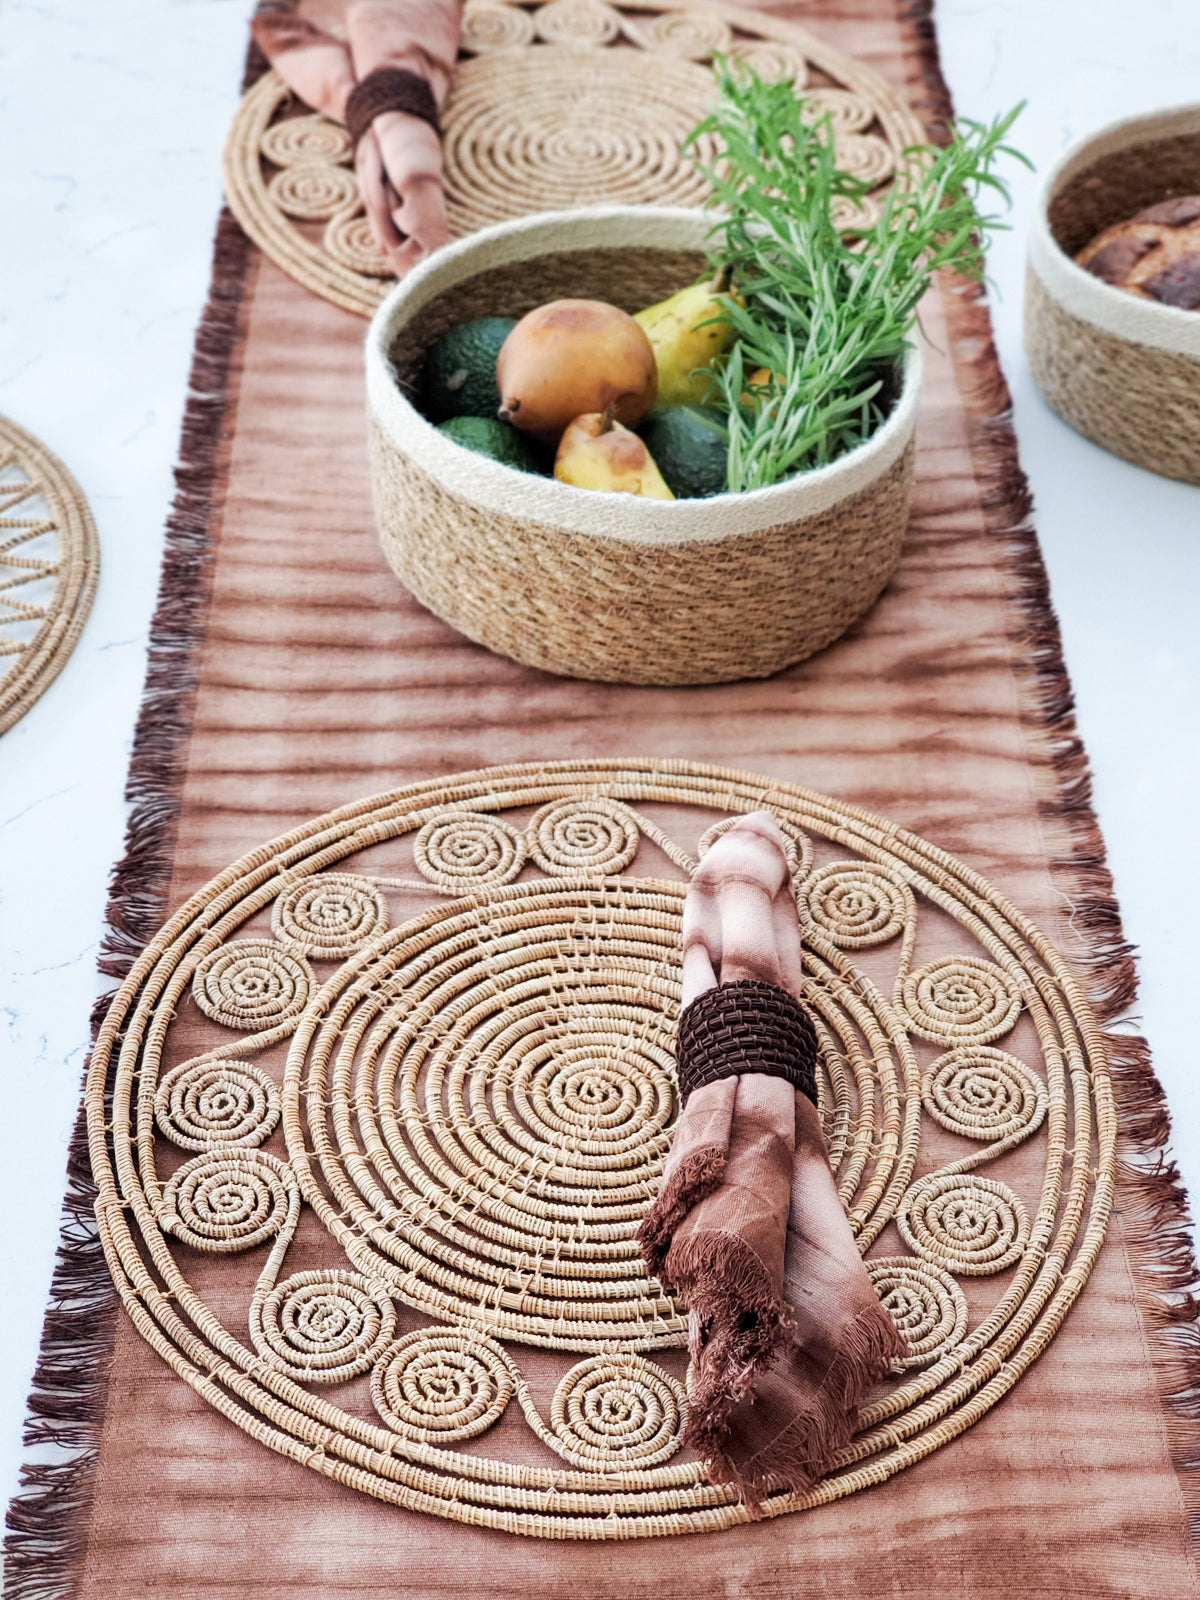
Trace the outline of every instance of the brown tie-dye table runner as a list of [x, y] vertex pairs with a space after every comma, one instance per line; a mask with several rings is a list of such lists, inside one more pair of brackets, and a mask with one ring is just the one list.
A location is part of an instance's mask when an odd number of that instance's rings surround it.
[[[109, 970], [121, 969], [168, 912], [240, 854], [326, 809], [421, 778], [498, 763], [581, 757], [681, 757], [764, 773], [880, 811], [975, 866], [1048, 931], [1085, 979], [1102, 1019], [1113, 1020], [1132, 999], [1134, 978], [1111, 893], [1051, 610], [984, 305], [949, 285], [929, 311], [930, 358], [912, 529], [898, 576], [865, 622], [823, 655], [769, 682], [689, 690], [630, 689], [559, 680], [523, 669], [468, 643], [415, 604], [387, 570], [373, 532], [366, 469], [360, 321], [303, 290], [247, 245], [227, 217], [219, 232], [212, 299], [200, 334], [148, 687], [133, 764], [131, 847], [114, 880]], [[1178, 1182], [1158, 1156], [1168, 1121], [1143, 1045], [1123, 1035], [1112, 1049], [1128, 1165], [1108, 1241], [1061, 1334], [1010, 1395], [960, 1438], [882, 1486], [803, 1513], [689, 1538], [548, 1543], [465, 1527], [374, 1501], [270, 1452], [223, 1419], [161, 1362], [115, 1306], [88, 1221], [89, 1190], [81, 1144], [75, 1150], [70, 1225], [38, 1375], [32, 1435], [83, 1454], [37, 1467], [13, 1511], [8, 1583], [14, 1596], [78, 1595], [83, 1600], [279, 1600], [352, 1593], [366, 1600], [463, 1596], [662, 1600], [691, 1595], [871, 1597], [1181, 1597], [1200, 1594], [1188, 1526], [1197, 1500], [1192, 1266]], [[820, 0], [774, 6], [876, 67], [934, 123], [948, 113], [929, 14], [900, 0]]]

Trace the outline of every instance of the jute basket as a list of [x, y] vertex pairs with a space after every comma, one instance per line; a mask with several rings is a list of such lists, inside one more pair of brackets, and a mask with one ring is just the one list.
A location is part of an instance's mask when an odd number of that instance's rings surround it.
[[877, 599], [896, 567], [907, 520], [921, 360], [911, 353], [891, 416], [869, 443], [834, 464], [764, 490], [673, 502], [585, 490], [511, 469], [457, 446], [422, 417], [405, 396], [426, 349], [452, 325], [483, 314], [519, 314], [562, 296], [602, 299], [635, 311], [690, 283], [703, 268], [707, 220], [697, 211], [650, 207], [605, 207], [535, 215], [483, 230], [438, 252], [389, 293], [370, 326], [366, 350], [371, 462], [376, 517], [385, 556], [422, 603], [471, 638], [522, 662], [568, 676], [641, 684], [706, 683], [769, 675], [816, 652], [843, 633]]
[[1078, 431], [1109, 450], [1163, 475], [1200, 483], [1200, 312], [1166, 306], [1107, 284], [1076, 264], [1072, 257], [1100, 231], [1147, 206], [1176, 195], [1200, 192], [1200, 105], [1117, 122], [1073, 147], [1049, 176], [1030, 237], [1025, 309], [1025, 348], [1034, 378], [1049, 404]]

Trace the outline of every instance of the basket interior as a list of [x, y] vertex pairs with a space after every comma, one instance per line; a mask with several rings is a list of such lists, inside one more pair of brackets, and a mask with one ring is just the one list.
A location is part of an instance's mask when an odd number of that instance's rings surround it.
[[556, 298], [600, 299], [633, 313], [694, 282], [705, 271], [707, 259], [702, 252], [636, 248], [566, 251], [547, 254], [528, 261], [488, 268], [440, 293], [395, 333], [388, 355], [399, 385], [411, 394], [424, 352], [453, 326], [475, 318], [494, 315], [520, 317], [536, 307]]
[[1105, 227], [1128, 219], [1145, 207], [1180, 195], [1200, 193], [1200, 131], [1136, 144], [1104, 156], [1070, 176], [1058, 189], [1048, 205], [1049, 228], [1059, 246], [1072, 257]]

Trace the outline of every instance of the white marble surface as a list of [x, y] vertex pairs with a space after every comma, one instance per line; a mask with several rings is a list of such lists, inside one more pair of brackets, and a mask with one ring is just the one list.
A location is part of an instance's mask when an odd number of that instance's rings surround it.
[[[99, 595], [82, 641], [57, 684], [0, 743], [0, 1060], [4, 1077], [0, 1212], [10, 1219], [0, 1238], [0, 1499], [16, 1488], [20, 1426], [50, 1278], [69, 1133], [76, 1110], [109, 868], [121, 849], [125, 768], [139, 697], [193, 333], [207, 286], [222, 137], [236, 101], [250, 0], [6, 0], [0, 7], [0, 217], [0, 409], [37, 433], [77, 474], [96, 512], [104, 558]], [[1022, 457], [1037, 496], [1037, 513], [1128, 932], [1142, 949], [1141, 1018], [1176, 1115], [1176, 1149], [1192, 1186], [1200, 1184], [1200, 1094], [1189, 1035], [1200, 864], [1192, 798], [1200, 787], [1200, 490], [1154, 478], [1091, 447], [1048, 412], [1031, 385], [1019, 346], [1024, 231], [1038, 180], [1018, 173], [1012, 231], [993, 251], [998, 339], [1015, 398]], [[939, 0], [944, 65], [961, 113], [982, 118], [1027, 98], [1017, 138], [1044, 172], [1069, 141], [1117, 116], [1195, 99], [1200, 78], [1200, 33], [1185, 24], [1185, 0]]]

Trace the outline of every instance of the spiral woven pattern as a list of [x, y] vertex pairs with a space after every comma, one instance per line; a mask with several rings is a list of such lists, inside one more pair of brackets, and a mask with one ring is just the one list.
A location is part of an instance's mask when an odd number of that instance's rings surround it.
[[565, 44], [597, 47], [613, 43], [622, 32], [620, 12], [602, 0], [551, 0], [540, 7], [534, 15], [534, 25], [539, 38], [551, 44]]
[[227, 1027], [244, 1030], [266, 1028], [297, 1015], [303, 1010], [314, 982], [312, 971], [307, 962], [271, 942], [248, 940], [222, 946], [200, 961], [192, 982], [193, 999], [204, 1014]]
[[360, 212], [342, 210], [335, 214], [327, 226], [322, 237], [324, 251], [334, 261], [356, 274], [374, 278], [390, 278], [391, 270], [375, 243], [367, 218]]
[[501, 1351], [491, 1341], [469, 1332], [440, 1328], [414, 1331], [393, 1345], [374, 1369], [371, 1382], [372, 1401], [381, 1417], [396, 1433], [419, 1442], [445, 1444], [477, 1436], [487, 1430], [503, 1414], [513, 1394], [513, 1380]]
[[666, 1460], [678, 1450], [687, 1404], [682, 1386], [657, 1366], [633, 1354], [597, 1355], [572, 1367], [558, 1385], [552, 1401], [551, 1424], [564, 1458], [579, 1466], [612, 1472], [634, 1465], [647, 1467]]
[[251, 1332], [257, 1349], [275, 1369], [308, 1383], [327, 1384], [345, 1381], [368, 1370], [391, 1340], [395, 1329], [395, 1307], [384, 1290], [356, 1273], [344, 1271], [308, 1271], [295, 1274], [276, 1286], [251, 1308]]
[[936, 1043], [952, 1045], [962, 1041], [984, 1044], [1001, 1037], [1012, 1029], [1022, 1008], [1021, 997], [1010, 977], [998, 965], [977, 957], [958, 956], [939, 959], [911, 974], [904, 983], [903, 1002], [915, 1033]]
[[[780, 781], [677, 762], [598, 762], [508, 767], [426, 781], [313, 820], [230, 867], [174, 915], [113, 1001], [97, 1040], [87, 1104], [100, 1236], [142, 1336], [181, 1373], [211, 1372], [196, 1392], [211, 1401], [237, 1393], [236, 1423], [349, 1489], [477, 1527], [542, 1538], [652, 1538], [735, 1526], [746, 1509], [681, 1449], [686, 1312], [644, 1271], [635, 1231], [658, 1185], [676, 1119], [681, 909], [701, 835], [766, 805], [798, 844], [815, 887], [849, 866], [879, 868], [906, 893], [904, 934], [859, 955], [809, 923], [802, 1000], [816, 1030], [818, 1101], [842, 1205], [886, 1307], [910, 1339], [910, 1357], [872, 1397], [835, 1471], [803, 1494], [767, 1496], [768, 1515], [825, 1504], [877, 1483], [947, 1445], [1014, 1387], [1045, 1350], [1085, 1284], [1103, 1241], [1113, 1192], [1117, 1127], [1101, 1033], [1070, 969], [1040, 931], [975, 872], [884, 819]], [[238, 1035], [186, 1002], [197, 964], [255, 949], [306, 965], [276, 942], [248, 938], [282, 897], [343, 875], [384, 895], [390, 922], [309, 987], [303, 1010], [267, 1027], [249, 1018]], [[399, 875], [423, 827], [483, 815], [528, 843], [548, 817], [591, 817], [593, 874], [551, 875], [530, 852], [517, 880], [476, 886], [452, 903], [422, 874]], [[1020, 1017], [1021, 1058], [971, 1038], [914, 1048], [916, 993], [963, 983], [948, 1012]], [[869, 1257], [894, 1220], [904, 1254]], [[269, 1150], [242, 1143], [270, 1126], [275, 1095], [282, 1110]], [[853, 904], [842, 911], [859, 933], [879, 908]], [[610, 858], [640, 838], [648, 845], [613, 875]]]
[[[516, 56], [487, 54], [463, 63], [446, 108], [447, 204], [453, 231], [462, 233], [525, 213], [534, 185], [543, 209], [560, 209], [604, 200], [699, 205], [709, 186], [681, 151], [682, 141], [711, 106], [715, 85], [705, 68], [679, 58], [651, 58], [638, 52], [588, 50], [586, 65], [577, 46], [548, 46]], [[714, 153], [708, 140], [700, 150], [706, 159]]]
[[459, 894], [474, 888], [507, 882], [516, 877], [524, 864], [527, 853], [526, 838], [492, 815], [463, 811], [429, 821], [417, 834], [413, 847], [416, 866], [429, 881], [444, 892]]
[[1022, 1202], [1012, 1189], [1000, 1182], [979, 1176], [948, 1173], [923, 1179], [911, 1189], [896, 1220], [903, 1239], [916, 1254], [957, 1274], [980, 1276], [1002, 1271], [1020, 1258], [1030, 1235], [1029, 1217]]
[[868, 1273], [884, 1307], [908, 1343], [908, 1354], [898, 1363], [901, 1370], [927, 1367], [957, 1347], [967, 1331], [968, 1306], [964, 1295], [950, 1273], [933, 1264], [908, 1257], [889, 1257], [867, 1262]]
[[347, 168], [322, 164], [310, 163], [290, 166], [277, 173], [268, 186], [268, 193], [272, 201], [288, 216], [306, 220], [325, 220], [346, 207], [356, 205], [358, 198], [358, 187], [354, 175]]
[[515, 48], [529, 44], [535, 36], [534, 22], [530, 14], [517, 5], [497, 3], [492, 0], [470, 0], [463, 11], [459, 49], [468, 54], [481, 54], [491, 50]]
[[284, 1229], [296, 1203], [296, 1183], [285, 1164], [263, 1151], [251, 1150], [231, 1154], [207, 1154], [193, 1158], [176, 1172], [165, 1189], [158, 1226], [192, 1248], [208, 1253], [235, 1253], [255, 1248]]
[[631, 863], [637, 852], [641, 835], [635, 815], [624, 803], [602, 797], [586, 800], [558, 802], [541, 809], [530, 822], [530, 852], [537, 865], [550, 877], [592, 876], [615, 876]]
[[733, 48], [732, 53], [743, 60], [765, 81], [772, 82], [789, 78], [797, 90], [803, 89], [807, 83], [808, 63], [802, 51], [780, 41], [772, 40], [753, 41], [739, 40]]
[[729, 54], [733, 41], [732, 30], [718, 13], [701, 11], [665, 13], [654, 18], [640, 29], [641, 42], [650, 49], [663, 50], [696, 61], [706, 61], [716, 52]]
[[872, 135], [856, 135], [843, 135], [836, 140], [838, 167], [860, 181], [873, 186], [879, 184], [893, 173], [896, 163], [893, 153], [885, 141]]
[[350, 138], [345, 129], [318, 114], [291, 117], [268, 128], [261, 137], [261, 153], [269, 161], [283, 169], [298, 164], [337, 163], [350, 160], [351, 152]]
[[283, 946], [294, 955], [339, 960], [359, 952], [388, 927], [390, 914], [386, 899], [378, 888], [353, 874], [327, 873], [300, 881], [277, 897], [272, 912], [272, 931]]
[[258, 1146], [268, 1138], [280, 1120], [280, 1096], [274, 1080], [249, 1061], [210, 1059], [184, 1063], [161, 1080], [155, 1098], [155, 1120], [160, 1132], [174, 1144], [187, 1150], [200, 1151], [218, 1148]]
[[935, 1061], [923, 1086], [923, 1102], [927, 1113], [948, 1130], [974, 1140], [984, 1141], [1024, 1139], [1042, 1124], [1050, 1100], [1045, 1086], [1022, 1060], [989, 1046], [968, 1045], [956, 1048]]
[[860, 949], [888, 942], [904, 931], [908, 913], [908, 901], [903, 887], [885, 869], [872, 862], [833, 862], [815, 872], [804, 885], [803, 904], [813, 925], [841, 949]]

